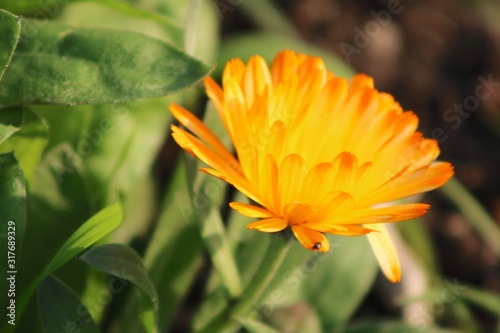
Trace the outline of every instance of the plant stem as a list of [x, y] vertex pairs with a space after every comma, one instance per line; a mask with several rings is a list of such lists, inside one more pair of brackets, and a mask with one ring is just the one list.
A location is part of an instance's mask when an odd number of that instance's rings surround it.
[[229, 313], [229, 315], [223, 323], [212, 323], [206, 326], [203, 332], [217, 332], [232, 333], [238, 330], [240, 326], [240, 321], [248, 317], [260, 304], [270, 292], [269, 287], [288, 252], [292, 243], [279, 237], [273, 236], [262, 263], [250, 283], [244, 291], [241, 298], [233, 309]]

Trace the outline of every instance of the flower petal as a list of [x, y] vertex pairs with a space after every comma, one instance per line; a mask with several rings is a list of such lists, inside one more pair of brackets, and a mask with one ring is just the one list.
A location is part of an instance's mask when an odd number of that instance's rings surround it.
[[375, 191], [369, 194], [369, 198], [366, 198], [366, 204], [373, 204], [391, 201], [432, 190], [443, 185], [445, 183], [453, 176], [453, 167], [450, 163], [444, 162], [436, 162], [432, 164], [412, 171], [413, 172], [405, 172], [396, 177], [393, 178]]
[[237, 160], [231, 153], [213, 133], [195, 116], [185, 109], [175, 104], [171, 104], [169, 108], [174, 116], [181, 124], [187, 128], [212, 148], [216, 152], [223, 158], [227, 160], [231, 163], [236, 164]]
[[267, 232], [271, 233], [274, 232], [278, 232], [286, 228], [288, 225], [285, 220], [275, 217], [271, 217], [273, 218], [269, 218], [256, 221], [251, 223], [246, 226], [247, 229], [253, 229], [258, 230], [262, 232]]
[[227, 122], [226, 116], [224, 110], [224, 93], [220, 87], [211, 77], [207, 76], [204, 81], [205, 88], [208, 96], [214, 105], [214, 106], [228, 133], [230, 132]]
[[330, 186], [318, 186], [318, 184], [332, 184], [334, 179], [335, 174], [335, 170], [332, 163], [323, 162], [317, 165], [309, 171], [305, 179], [300, 192], [300, 201], [312, 203], [319, 202], [330, 190]]
[[287, 204], [284, 208], [285, 217], [289, 224], [300, 224], [307, 223], [307, 220], [317, 212], [312, 206], [304, 203], [297, 202], [295, 203]]
[[330, 247], [329, 241], [322, 233], [301, 225], [292, 225], [291, 227], [294, 234], [301, 244], [306, 248], [310, 250], [313, 250], [321, 252], [328, 252]]
[[204, 172], [212, 176], [216, 177], [225, 181], [232, 185], [239, 191], [249, 198], [258, 203], [262, 205], [262, 200], [258, 197], [256, 193], [257, 191], [252, 188], [244, 178], [240, 177], [231, 177], [230, 175], [224, 174], [214, 169], [206, 168], [200, 168], [199, 171]]
[[305, 162], [301, 156], [297, 154], [291, 154], [286, 156], [280, 164], [279, 168], [280, 186], [282, 199], [282, 203], [290, 203], [295, 202], [299, 192], [302, 187], [303, 181], [307, 173], [307, 167]]
[[267, 65], [265, 61], [262, 57], [258, 56], [253, 56], [249, 61], [246, 68], [244, 79], [244, 88], [247, 105], [247, 108], [251, 108], [256, 98], [257, 98], [262, 94], [265, 89], [268, 89], [271, 84], [271, 78], [269, 70]]
[[357, 225], [336, 225], [333, 223], [329, 223], [326, 220], [325, 223], [319, 224], [315, 223], [307, 224], [310, 229], [316, 230], [322, 232], [335, 234], [345, 236], [359, 236], [367, 234], [375, 230]]
[[231, 202], [229, 205], [231, 208], [237, 211], [241, 214], [248, 217], [255, 218], [268, 218], [273, 216], [273, 214], [266, 209], [264, 208], [249, 204], [235, 202]]
[[335, 224], [363, 224], [397, 222], [412, 219], [421, 216], [427, 212], [430, 206], [427, 204], [403, 204], [399, 205], [395, 205], [379, 208], [373, 208], [355, 209], [350, 212], [345, 213], [335, 219]]
[[380, 266], [385, 276], [392, 282], [399, 282], [401, 277], [401, 272], [399, 260], [396, 250], [389, 233], [384, 224], [372, 224], [368, 227], [379, 232], [372, 232], [367, 235], [368, 239], [377, 259]]

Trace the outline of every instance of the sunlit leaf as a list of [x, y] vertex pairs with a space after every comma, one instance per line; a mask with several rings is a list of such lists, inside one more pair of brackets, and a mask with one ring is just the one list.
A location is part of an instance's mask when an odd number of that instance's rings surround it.
[[23, 124], [21, 129], [13, 135], [0, 146], [0, 153], [9, 151], [13, 151], [23, 170], [26, 181], [29, 185], [32, 176], [40, 160], [48, 139], [47, 128], [44, 122], [37, 115], [27, 108], [24, 108], [22, 112], [23, 118]]
[[209, 73], [210, 68], [166, 43], [138, 33], [125, 31], [93, 28], [76, 28], [50, 22], [46, 22], [42, 25], [37, 25], [35, 20], [23, 19], [21, 38], [11, 63], [3, 78], [0, 93], [0, 106], [31, 104], [61, 104], [65, 105], [113, 103], [141, 98], [162, 96], [179, 91], [198, 82]]

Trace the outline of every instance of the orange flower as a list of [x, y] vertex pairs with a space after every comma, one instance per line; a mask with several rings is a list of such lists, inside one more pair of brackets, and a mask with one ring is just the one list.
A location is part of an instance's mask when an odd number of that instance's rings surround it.
[[400, 266], [396, 251], [384, 224], [416, 218], [426, 213], [430, 205], [420, 203], [402, 204], [394, 201], [419, 193], [434, 189], [444, 184], [453, 174], [453, 167], [447, 162], [434, 162], [440, 152], [436, 141], [424, 138], [417, 130], [418, 118], [412, 112], [404, 111], [391, 95], [375, 91], [372, 78], [361, 74], [348, 81], [329, 72], [321, 59], [286, 50], [276, 55], [270, 69], [261, 57], [255, 56], [245, 65], [240, 59], [233, 59], [225, 66], [222, 89], [209, 76], [204, 81], [207, 92], [232, 140], [237, 154], [237, 159], [205, 125], [188, 111], [177, 105], [171, 105], [170, 109], [179, 122], [192, 133], [172, 125], [173, 137], [181, 147], [210, 166], [201, 170], [231, 184], [259, 205], [233, 202], [229, 205], [242, 214], [257, 220], [246, 227], [269, 233], [277, 232], [289, 227], [302, 245], [308, 249], [325, 252], [329, 250], [329, 243], [324, 233], [353, 236], [366, 234], [384, 273], [393, 283], [400, 280]]

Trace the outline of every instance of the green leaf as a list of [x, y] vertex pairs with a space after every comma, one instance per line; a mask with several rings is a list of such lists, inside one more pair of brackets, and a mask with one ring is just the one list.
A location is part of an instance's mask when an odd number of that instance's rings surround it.
[[[2, 263], [2, 270], [0, 273], [0, 290], [5, 293], [0, 304], [4, 310], [10, 300], [6, 298], [9, 288], [9, 282], [6, 278], [12, 273], [6, 273], [9, 271], [17, 271], [19, 265], [23, 239], [26, 227], [26, 194], [25, 183], [22, 171], [13, 154], [0, 154], [0, 259]], [[17, 295], [20, 290], [16, 290]]]
[[32, 20], [25, 19], [22, 26], [21, 39], [10, 65], [3, 78], [0, 93], [0, 106], [32, 104], [60, 104], [64, 105], [113, 103], [142, 98], [163, 96], [194, 85], [210, 72], [210, 68], [166, 43], [139, 33], [95, 28], [76, 28], [47, 21], [43, 26]]
[[150, 306], [145, 306], [142, 312], [143, 323], [146, 327], [148, 332], [156, 332], [158, 317], [159, 303], [156, 290], [146, 271], [141, 258], [133, 249], [126, 245], [120, 244], [106, 244], [92, 249], [83, 254], [79, 259], [102, 271], [130, 282], [139, 287], [151, 300]]
[[12, 135], [0, 148], [0, 153], [14, 150], [13, 151], [23, 170], [26, 181], [29, 185], [32, 176], [40, 160], [48, 139], [47, 128], [44, 122], [34, 113], [25, 107], [22, 113], [23, 117], [23, 124], [21, 130]]
[[33, 292], [41, 281], [54, 272], [71, 259], [117, 228], [121, 224], [123, 217], [123, 213], [121, 204], [117, 203], [102, 210], [87, 221], [70, 236], [55, 255], [46, 267], [24, 291], [21, 295], [17, 310], [17, 316], [20, 318]]
[[2, 9], [0, 9], [0, 77], [0, 81], [1, 81], [6, 69], [8, 67], [13, 56], [20, 37], [21, 23], [20, 17], [18, 17]]
[[18, 107], [8, 108], [9, 109], [0, 110], [0, 144], [7, 139], [13, 134], [19, 130], [22, 126], [23, 119], [23, 115], [22, 108]]
[[98, 329], [86, 307], [72, 290], [62, 282], [55, 277], [49, 276], [42, 281], [37, 289], [38, 301], [38, 306], [43, 333], [62, 332], [99, 333]]
[[87, 221], [77, 230], [73, 234], [62, 246], [45, 269], [42, 275], [47, 276], [55, 271], [65, 263], [90, 246], [117, 228], [121, 224], [123, 217], [123, 212], [120, 203], [117, 203], [102, 210]]

